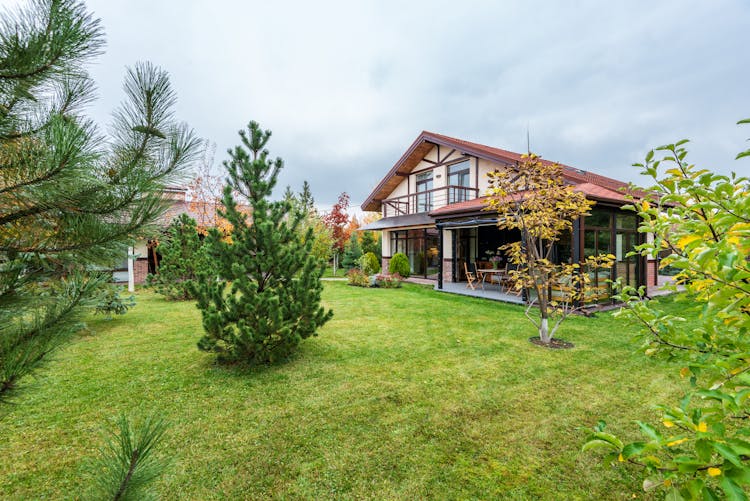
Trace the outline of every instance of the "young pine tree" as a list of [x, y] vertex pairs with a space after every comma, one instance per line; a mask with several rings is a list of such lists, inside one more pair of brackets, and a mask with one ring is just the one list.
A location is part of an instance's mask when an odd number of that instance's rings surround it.
[[[287, 358], [296, 348], [301, 340], [316, 335], [316, 330], [333, 316], [320, 305], [324, 264], [311, 253], [312, 241], [311, 228], [306, 236], [300, 235], [297, 229], [305, 215], [293, 210], [289, 200], [269, 201], [283, 162], [279, 158], [271, 160], [265, 147], [272, 132], [262, 130], [257, 122], [250, 122], [247, 131], [240, 131], [242, 144], [229, 151], [231, 159], [224, 163], [229, 175], [224, 192], [221, 214], [233, 227], [230, 240], [214, 228], [209, 232], [206, 242], [210, 258], [215, 262], [217, 279], [203, 282], [196, 287], [196, 294], [203, 319], [205, 334], [198, 344], [200, 349], [217, 353], [220, 361], [256, 364], [272, 363]], [[237, 193], [246, 198], [250, 211], [242, 210], [233, 193]]]
[[358, 265], [358, 261], [362, 255], [362, 251], [356, 233], [352, 231], [349, 241], [346, 245], [342, 262], [343, 269], [352, 269]]
[[210, 262], [207, 258], [204, 247], [199, 234], [196, 221], [184, 213], [173, 220], [168, 229], [166, 238], [158, 244], [158, 250], [161, 255], [157, 274], [149, 277], [149, 281], [157, 293], [164, 295], [168, 300], [184, 300], [195, 299], [192, 293], [194, 286], [200, 278], [209, 275]]

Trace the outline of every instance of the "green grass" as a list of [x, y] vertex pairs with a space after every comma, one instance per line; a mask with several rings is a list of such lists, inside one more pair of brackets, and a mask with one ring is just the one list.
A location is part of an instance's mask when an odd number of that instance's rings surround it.
[[586, 433], [579, 429], [604, 417], [613, 429], [635, 439], [634, 419], [654, 417], [653, 405], [681, 394], [677, 370], [635, 352], [629, 336], [634, 328], [604, 313], [594, 318], [572, 318], [562, 327], [561, 336], [577, 345], [573, 350], [549, 351], [526, 341], [533, 333], [520, 307], [439, 293], [414, 285], [392, 290], [352, 288], [336, 281], [325, 285], [324, 301], [336, 314], [316, 338], [306, 340], [294, 360], [271, 368], [245, 369], [219, 367], [194, 345], [201, 334], [200, 316], [193, 303], [169, 303], [147, 292], [138, 293], [138, 305], [127, 315], [109, 322], [96, 318], [89, 323], [89, 331], [58, 352], [47, 368], [0, 418], [0, 497], [12, 499], [71, 498], [83, 492], [87, 486], [84, 462], [102, 444], [102, 424], [120, 413], [162, 413], [171, 425], [158, 453], [172, 462], [155, 487], [162, 499], [334, 498], [345, 499], [492, 498], [539, 499], [616, 499], [642, 493], [636, 471], [603, 465], [595, 454], [579, 452]]

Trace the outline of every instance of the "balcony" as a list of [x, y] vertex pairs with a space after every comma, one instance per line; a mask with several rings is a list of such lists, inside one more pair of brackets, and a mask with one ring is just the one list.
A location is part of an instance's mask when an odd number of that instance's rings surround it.
[[387, 199], [382, 201], [383, 211], [383, 218], [390, 217], [429, 212], [435, 209], [454, 203], [475, 199], [478, 195], [478, 189], [467, 187], [450, 185], [447, 186]]

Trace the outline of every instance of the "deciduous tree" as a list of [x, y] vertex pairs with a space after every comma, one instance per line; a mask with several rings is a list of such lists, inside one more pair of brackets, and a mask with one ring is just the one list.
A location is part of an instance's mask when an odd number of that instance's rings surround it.
[[[517, 231], [521, 239], [501, 247], [516, 268], [509, 273], [516, 288], [529, 290], [530, 294], [526, 315], [538, 329], [540, 340], [549, 345], [561, 323], [571, 313], [582, 307], [586, 297], [590, 292], [589, 270], [611, 266], [614, 255], [587, 257], [583, 263], [553, 263], [552, 254], [563, 233], [572, 231], [574, 221], [587, 214], [594, 203], [586, 199], [584, 195], [564, 183], [562, 169], [558, 164], [546, 162], [534, 154], [523, 155], [523, 162], [490, 173], [489, 209], [498, 212], [500, 229]], [[538, 307], [538, 318], [534, 318], [530, 313], [534, 307]]]
[[[644, 440], [627, 443], [607, 432], [603, 420], [594, 428], [584, 448], [603, 447], [611, 449], [606, 461], [639, 465], [644, 469], [644, 489], [660, 489], [668, 499], [747, 499], [746, 491], [750, 488], [750, 398], [750, 264], [750, 181], [744, 177], [719, 175], [688, 163], [684, 140], [649, 151], [643, 164], [635, 164], [655, 183], [646, 190], [654, 194], [653, 200], [634, 201], [633, 206], [642, 220], [639, 231], [654, 234], [654, 239], [637, 248], [641, 254], [652, 257], [665, 250], [670, 254], [660, 264], [679, 270], [675, 281], [685, 288], [684, 309], [695, 309], [698, 319], [696, 323], [687, 323], [684, 318], [663, 312], [656, 301], [645, 300], [645, 288], [624, 287], [619, 298], [627, 304], [621, 315], [634, 319], [643, 328], [639, 337], [646, 355], [680, 361], [679, 372], [688, 387], [685, 396], [677, 403], [659, 405], [662, 416], [660, 423], [638, 422]], [[738, 158], [750, 155], [749, 150], [739, 154]]]

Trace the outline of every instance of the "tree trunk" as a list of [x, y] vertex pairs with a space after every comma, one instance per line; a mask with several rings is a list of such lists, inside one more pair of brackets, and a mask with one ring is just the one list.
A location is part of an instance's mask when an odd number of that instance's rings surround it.
[[548, 344], [551, 342], [551, 338], [549, 330], [548, 322], [548, 318], [542, 318], [540, 323], [539, 328], [540, 339], [543, 343]]

